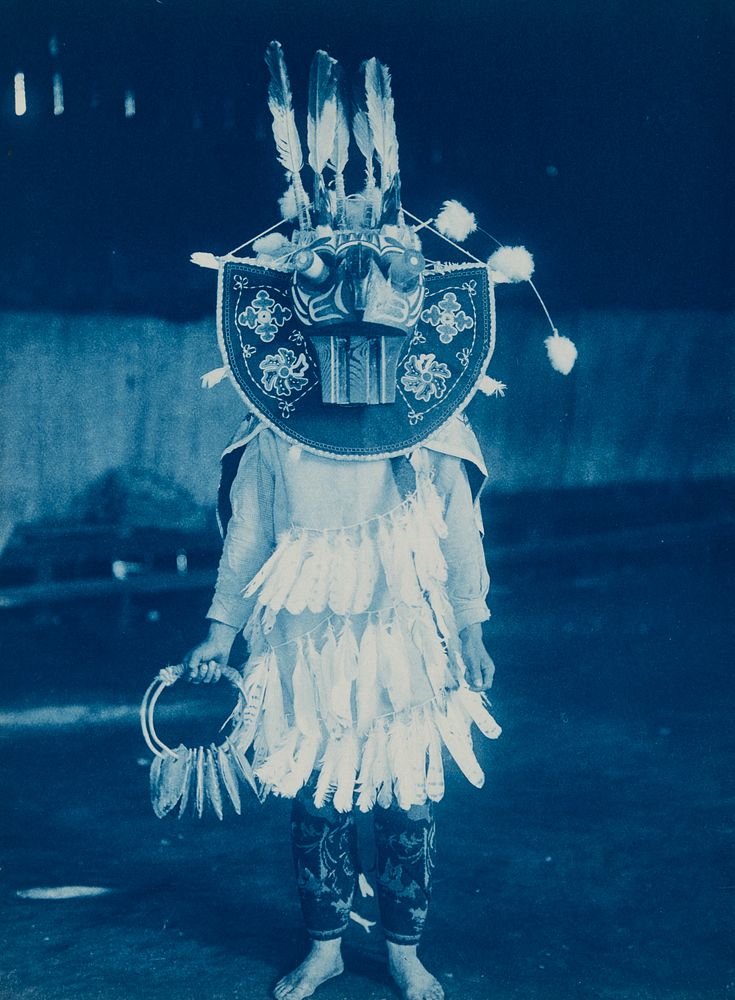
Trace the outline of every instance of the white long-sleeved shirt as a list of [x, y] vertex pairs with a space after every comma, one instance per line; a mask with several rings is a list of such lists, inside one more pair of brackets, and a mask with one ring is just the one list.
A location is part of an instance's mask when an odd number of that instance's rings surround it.
[[[361, 524], [398, 507], [412, 489], [412, 471], [406, 459], [360, 461], [331, 460], [294, 448], [270, 430], [264, 427], [245, 447], [230, 493], [232, 516], [227, 528], [214, 597], [207, 616], [241, 630], [250, 616], [256, 597], [245, 598], [242, 592], [273, 551], [278, 538], [293, 526], [315, 530], [346, 528]], [[458, 630], [490, 617], [486, 602], [489, 584], [481, 537], [465, 467], [459, 455], [466, 449], [451, 447], [452, 455], [428, 446], [422, 449], [436, 489], [443, 501], [447, 535], [441, 543], [448, 570], [447, 590]]]

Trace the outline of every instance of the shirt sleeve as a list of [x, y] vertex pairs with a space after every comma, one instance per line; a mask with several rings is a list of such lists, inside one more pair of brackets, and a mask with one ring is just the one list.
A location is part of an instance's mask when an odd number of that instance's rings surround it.
[[445, 500], [445, 520], [448, 535], [441, 542], [448, 569], [447, 591], [455, 613], [458, 629], [487, 620], [491, 615], [486, 603], [490, 582], [486, 565], [481, 532], [478, 528], [468, 479], [463, 462], [459, 459], [442, 455], [435, 483]]
[[255, 598], [245, 598], [242, 592], [272, 552], [275, 544], [273, 514], [274, 492], [274, 477], [263, 453], [259, 435], [246, 445], [230, 493], [232, 515], [227, 526], [213, 600], [206, 617], [221, 622], [239, 630], [243, 628], [253, 609]]

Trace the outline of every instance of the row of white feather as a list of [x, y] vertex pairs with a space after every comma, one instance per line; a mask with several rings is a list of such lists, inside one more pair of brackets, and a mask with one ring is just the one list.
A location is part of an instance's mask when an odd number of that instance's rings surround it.
[[[314, 799], [317, 808], [331, 801], [338, 811], [350, 811], [355, 803], [361, 811], [368, 811], [377, 803], [386, 808], [395, 797], [402, 809], [441, 799], [444, 793], [443, 744], [470, 782], [480, 788], [485, 779], [472, 747], [471, 727], [474, 722], [487, 738], [497, 738], [500, 728], [484, 706], [481, 695], [470, 691], [464, 684], [420, 705], [361, 723], [359, 717], [361, 693], [357, 693], [358, 720], [350, 725], [335, 727], [327, 735], [316, 708], [320, 697], [313, 679], [328, 675], [322, 657], [317, 657], [314, 668], [302, 666], [309, 661], [305, 655], [294, 671], [294, 718], [289, 721], [284, 710], [280, 671], [272, 651], [254, 663], [246, 681], [248, 692], [247, 702], [230, 739], [242, 753], [255, 743], [253, 770], [268, 792], [292, 798], [307, 781], [315, 767], [319, 770]], [[346, 687], [343, 694], [328, 695], [332, 720], [340, 707], [331, 703], [344, 698], [344, 709], [349, 701]], [[358, 669], [369, 674], [365, 653], [361, 650]], [[366, 693], [370, 679], [362, 681]], [[378, 668], [381, 661], [376, 657], [373, 664]], [[392, 673], [399, 674], [394, 661]]]
[[425, 595], [447, 580], [447, 567], [439, 540], [448, 534], [443, 518], [443, 504], [433, 485], [427, 481], [399, 507], [385, 514], [349, 528], [317, 531], [293, 527], [282, 535], [274, 552], [243, 592], [247, 598], [257, 594], [257, 603], [269, 610], [269, 621], [283, 609], [296, 616], [307, 609], [314, 614], [329, 611], [339, 615], [364, 613], [371, 608], [376, 589], [383, 579], [393, 599], [411, 606], [421, 605]]

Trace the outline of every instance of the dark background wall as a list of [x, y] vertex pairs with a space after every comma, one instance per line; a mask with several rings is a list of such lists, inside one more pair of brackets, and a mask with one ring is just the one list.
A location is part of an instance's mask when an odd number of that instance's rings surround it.
[[[560, 327], [579, 341], [580, 361], [568, 380], [554, 374], [543, 359], [544, 320], [527, 287], [501, 289], [498, 351], [492, 372], [511, 386], [507, 397], [474, 409], [500, 488], [720, 476], [732, 473], [732, 216], [733, 4], [708, 0], [548, 4], [529, 0], [327, 2], [150, 0], [57, 2], [21, 0], [4, 4], [0, 45], [0, 342], [3, 354], [2, 504], [21, 516], [62, 515], [79, 492], [110, 467], [154, 469], [188, 487], [202, 503], [213, 495], [217, 451], [239, 416], [240, 405], [227, 387], [201, 395], [196, 376], [218, 363], [214, 335], [214, 275], [188, 264], [191, 250], [227, 251], [274, 222], [285, 182], [275, 157], [266, 100], [265, 45], [276, 36], [284, 45], [303, 122], [309, 61], [322, 46], [351, 68], [375, 53], [392, 67], [405, 205], [426, 218], [448, 197], [459, 197], [503, 242], [525, 244], [536, 254], [538, 282]], [[14, 115], [13, 76], [25, 73], [28, 111]], [[57, 72], [63, 82], [64, 114], [54, 115], [52, 81]], [[493, 247], [478, 233], [467, 244], [481, 256]], [[125, 117], [125, 92], [135, 95], [135, 116]], [[362, 170], [353, 152], [355, 185]]]
[[[503, 242], [524, 242], [539, 254], [539, 278], [553, 306], [726, 307], [734, 302], [725, 220], [730, 210], [732, 75], [733, 4], [711, 0], [573, 0], [552, 4], [534, 0], [376, 0], [361, 3], [330, 0], [5, 0], [0, 37], [0, 210], [3, 221], [0, 302], [10, 306], [139, 311], [185, 318], [210, 312], [210, 283], [186, 264], [190, 249], [228, 250], [274, 221], [284, 180], [275, 160], [266, 101], [265, 45], [275, 36], [285, 45], [299, 110], [305, 110], [307, 68], [315, 48], [326, 48], [351, 68], [375, 53], [393, 68], [406, 206], [421, 216], [432, 214], [445, 197], [459, 197]], [[20, 119], [13, 114], [13, 74], [21, 69], [27, 77], [28, 113]], [[63, 76], [65, 113], [53, 116], [52, 73]], [[125, 90], [135, 93], [136, 115], [124, 118]], [[472, 248], [483, 253], [487, 242], [477, 237]]]

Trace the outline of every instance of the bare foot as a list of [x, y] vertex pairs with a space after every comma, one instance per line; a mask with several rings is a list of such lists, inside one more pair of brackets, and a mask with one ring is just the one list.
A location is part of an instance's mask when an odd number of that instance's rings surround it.
[[274, 990], [275, 1000], [302, 1000], [313, 995], [316, 989], [326, 981], [341, 974], [344, 969], [341, 953], [341, 939], [325, 941], [313, 941], [310, 953], [298, 967], [279, 981]]
[[391, 974], [401, 991], [405, 1000], [444, 1000], [444, 991], [437, 979], [429, 973], [418, 958], [416, 952], [416, 946], [410, 945], [398, 945], [388, 941], [388, 948], [389, 966]]

